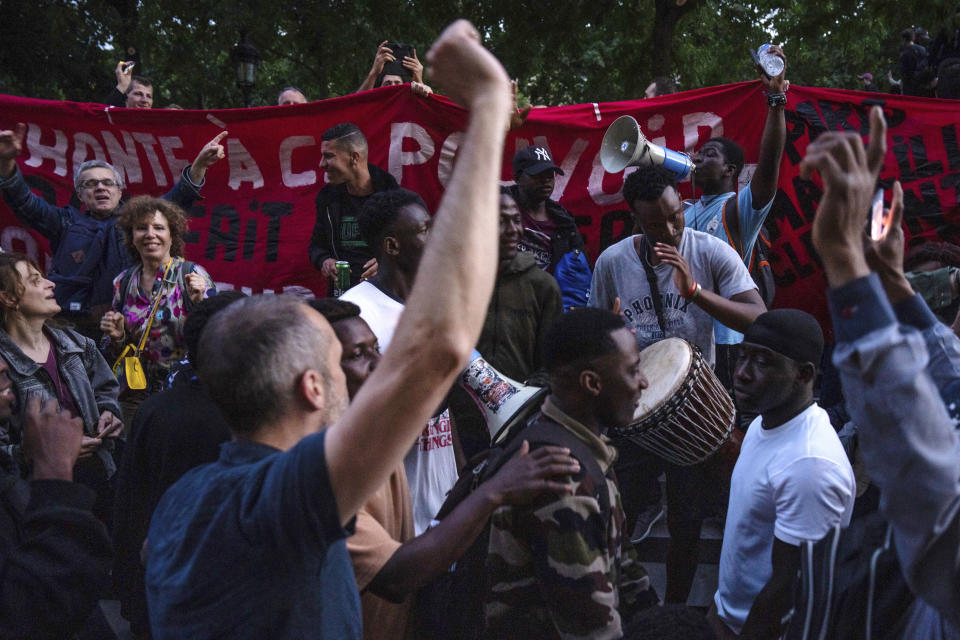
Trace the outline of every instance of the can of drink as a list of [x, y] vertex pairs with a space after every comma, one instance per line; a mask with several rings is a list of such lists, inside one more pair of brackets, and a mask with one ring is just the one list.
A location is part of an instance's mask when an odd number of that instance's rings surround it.
[[779, 76], [784, 71], [784, 63], [782, 59], [769, 51], [771, 44], [767, 43], [758, 48], [757, 55], [760, 65], [764, 72], [771, 78]]
[[336, 261], [335, 265], [336, 271], [336, 275], [333, 292], [333, 296], [338, 298], [350, 288], [351, 272], [349, 261]]

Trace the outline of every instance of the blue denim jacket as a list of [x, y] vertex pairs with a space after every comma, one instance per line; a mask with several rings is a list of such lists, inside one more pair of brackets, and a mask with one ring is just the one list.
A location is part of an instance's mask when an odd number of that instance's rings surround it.
[[876, 276], [870, 275], [829, 291], [828, 296], [838, 342], [834, 355], [851, 415], [860, 428], [860, 443], [868, 473], [880, 489], [882, 514], [893, 527], [895, 547], [907, 582], [919, 599], [913, 610], [911, 625], [919, 638], [955, 637], [960, 626], [960, 439], [942, 397], [955, 397], [960, 371], [960, 344], [942, 328], [931, 324], [918, 298], [897, 306], [903, 317], [925, 334], [900, 327]]
[[[113, 278], [132, 263], [117, 223], [116, 213], [103, 220], [99, 220], [71, 206], [57, 207], [32, 193], [18, 167], [12, 176], [0, 180], [0, 190], [7, 204], [19, 220], [45, 237], [49, 241], [53, 255], [50, 269], [47, 277], [56, 284], [55, 298], [65, 313], [87, 312], [91, 307], [110, 304], [113, 294]], [[198, 196], [201, 186], [190, 181], [188, 165], [182, 172], [181, 178], [163, 198], [187, 209]]]
[[148, 536], [146, 583], [152, 636], [157, 640], [191, 638], [259, 639], [312, 638], [351, 639], [362, 635], [359, 595], [345, 541], [348, 531], [341, 524], [325, 461], [324, 432], [306, 437], [286, 452], [243, 439], [222, 444], [219, 461], [190, 470], [165, 493], [153, 515]]
[[[61, 380], [70, 392], [84, 425], [84, 433], [89, 436], [96, 435], [100, 415], [108, 410], [121, 419], [122, 413], [117, 398], [119, 386], [107, 363], [92, 340], [72, 330], [53, 329], [48, 327], [47, 331], [56, 354]], [[56, 398], [57, 394], [52, 380], [41, 364], [26, 356], [4, 331], [0, 329], [0, 355], [9, 365], [8, 371], [16, 400], [15, 409], [9, 420], [0, 427], [0, 444], [18, 464], [22, 464], [20, 449], [27, 397], [35, 394], [45, 398]], [[97, 452], [109, 478], [117, 470], [112, 454], [113, 444], [111, 439], [107, 439]]]

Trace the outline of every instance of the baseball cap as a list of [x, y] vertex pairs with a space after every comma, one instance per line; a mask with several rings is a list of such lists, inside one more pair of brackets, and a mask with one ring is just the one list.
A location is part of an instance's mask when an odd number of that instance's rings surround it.
[[548, 149], [544, 147], [536, 146], [529, 146], [516, 153], [512, 161], [514, 175], [525, 173], [529, 175], [537, 175], [551, 169], [560, 175], [564, 175], [564, 171], [555, 165]]
[[858, 76], [858, 79], [866, 79], [872, 81], [874, 76], [870, 73], [868, 72]]

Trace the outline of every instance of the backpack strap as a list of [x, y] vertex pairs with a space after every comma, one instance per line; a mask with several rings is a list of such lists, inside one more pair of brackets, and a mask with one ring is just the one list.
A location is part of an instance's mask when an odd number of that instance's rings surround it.
[[125, 272], [120, 282], [119, 289], [121, 295], [121, 299], [125, 298], [127, 290], [131, 281], [134, 269], [134, 267], [129, 267]]
[[728, 223], [726, 207], [730, 199], [729, 198], [722, 204], [722, 223], [730, 245], [741, 257], [741, 259], [746, 259], [743, 253], [742, 240], [739, 223], [739, 212], [735, 208]]
[[[194, 271], [195, 263], [184, 259], [180, 265], [177, 277], [177, 283], [180, 290], [186, 292], [185, 275], [186, 275]], [[182, 299], [183, 301], [184, 309], [187, 313], [191, 312], [195, 305], [190, 298], [189, 295], [183, 295]]]

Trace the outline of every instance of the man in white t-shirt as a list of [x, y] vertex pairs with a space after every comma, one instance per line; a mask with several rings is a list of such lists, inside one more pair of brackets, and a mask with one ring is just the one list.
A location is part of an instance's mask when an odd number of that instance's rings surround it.
[[747, 409], [760, 414], [749, 426], [733, 473], [719, 569], [719, 584], [709, 616], [718, 638], [775, 638], [781, 635], [781, 622], [791, 606], [793, 584], [800, 566], [800, 543], [819, 540], [837, 524], [849, 525], [856, 489], [853, 470], [825, 411], [813, 401], [813, 387], [823, 348], [823, 336], [817, 320], [805, 312], [792, 309], [777, 309], [759, 316], [746, 332], [734, 378], [736, 400]]
[[[611, 246], [601, 254], [594, 269], [589, 305], [611, 310], [619, 298], [619, 310], [635, 333], [640, 349], [667, 337], [682, 337], [698, 347], [712, 368], [714, 361], [714, 318], [743, 331], [766, 309], [741, 257], [723, 241], [704, 232], [684, 228], [684, 207], [677, 192], [675, 174], [660, 166], [643, 166], [626, 178], [623, 192], [637, 227], [641, 232]], [[704, 465], [676, 467], [628, 442], [617, 442], [621, 453], [616, 472], [623, 488], [624, 511], [631, 525], [641, 511], [657, 513], [645, 519], [648, 525], [661, 515], [659, 488], [656, 478], [664, 467], [667, 471], [668, 526], [670, 534], [665, 601], [685, 604], [696, 571], [697, 549], [702, 521], [720, 483], [708, 479]]]
[[[371, 248], [379, 266], [378, 274], [346, 291], [340, 298], [360, 306], [361, 315], [376, 336], [381, 350], [386, 352], [404, 307], [404, 301], [412, 288], [431, 224], [431, 218], [422, 199], [415, 192], [398, 188], [372, 194], [358, 215], [359, 233]], [[458, 467], [454, 450], [453, 426], [449, 411], [445, 408], [430, 419], [404, 460], [413, 506], [415, 536], [425, 531], [442, 505], [447, 493], [458, 477]]]

